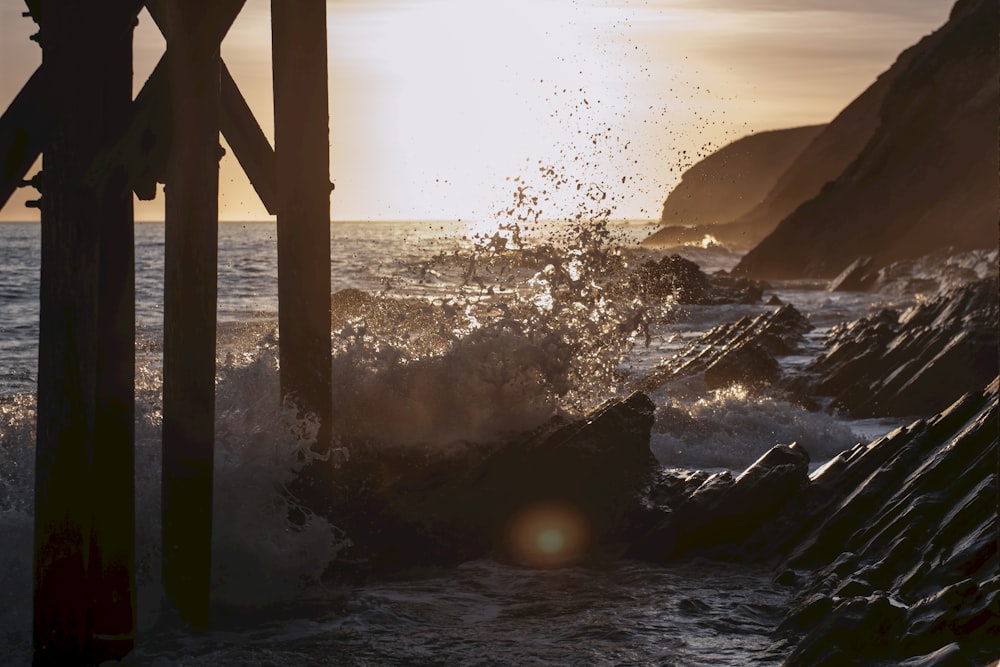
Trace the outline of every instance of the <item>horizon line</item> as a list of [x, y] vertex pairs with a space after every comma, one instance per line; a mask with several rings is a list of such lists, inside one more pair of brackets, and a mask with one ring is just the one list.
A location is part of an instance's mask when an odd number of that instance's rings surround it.
[[[331, 218], [330, 224], [359, 223], [400, 223], [404, 222], [421, 223], [451, 223], [478, 222], [483, 219], [473, 217], [465, 218], [407, 218]], [[608, 222], [619, 223], [635, 223], [658, 224], [662, 221], [657, 218], [629, 217], [609, 218]], [[276, 218], [219, 219], [218, 224], [276, 223]], [[0, 224], [41, 224], [41, 220], [28, 220], [0, 219]], [[570, 223], [578, 221], [561, 218], [543, 218], [535, 222], [540, 223]], [[141, 219], [132, 221], [136, 224], [166, 224], [163, 219]]]

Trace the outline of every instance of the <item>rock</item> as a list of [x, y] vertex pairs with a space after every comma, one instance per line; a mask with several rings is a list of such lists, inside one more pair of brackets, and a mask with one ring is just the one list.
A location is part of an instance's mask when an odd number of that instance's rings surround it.
[[785, 305], [771, 311], [714, 327], [671, 358], [667, 359], [637, 384], [636, 390], [650, 391], [676, 379], [693, 376], [702, 376], [709, 387], [717, 388], [736, 383], [751, 387], [777, 383], [781, 378], [780, 367], [774, 357], [796, 353], [805, 339], [803, 335], [814, 328], [792, 305]]
[[865, 291], [875, 282], [877, 274], [871, 271], [872, 256], [864, 256], [857, 259], [842, 271], [840, 275], [833, 279], [828, 286], [828, 291]]
[[943, 409], [971, 386], [984, 386], [1000, 371], [997, 355], [1000, 288], [995, 277], [972, 283], [910, 308], [901, 315], [885, 309], [874, 316], [834, 327], [826, 342], [827, 350], [806, 369], [813, 377], [811, 392], [834, 397], [832, 407], [858, 417], [885, 416], [908, 416], [932, 414]]
[[691, 304], [700, 303], [708, 291], [709, 285], [708, 276], [702, 272], [697, 264], [678, 255], [669, 255], [661, 258], [659, 263], [649, 259], [634, 270], [630, 282], [634, 289], [643, 296], [670, 299], [680, 303]]
[[[546, 531], [545, 521], [554, 522], [555, 529], [577, 530], [573, 552], [537, 553], [533, 566], [558, 564], [597, 553], [617, 541], [624, 516], [638, 506], [640, 490], [647, 485], [657, 465], [649, 449], [649, 434], [653, 419], [653, 405], [644, 394], [636, 394], [606, 405], [573, 422], [557, 417], [537, 431], [494, 444], [455, 443], [449, 446], [392, 446], [370, 442], [348, 444], [349, 460], [334, 468], [317, 464], [307, 469], [290, 490], [303, 506], [343, 528], [354, 545], [349, 557], [362, 562], [367, 572], [389, 572], [415, 566], [453, 564], [490, 554], [522, 561], [531, 556], [509, 538], [514, 525], [538, 523], [538, 531]], [[546, 547], [570, 538], [553, 532]]]
[[912, 657], [897, 664], [901, 667], [979, 667], [962, 654], [961, 646], [957, 643], [952, 643], [927, 655]]
[[709, 389], [720, 389], [736, 384], [751, 388], [774, 383], [781, 375], [779, 364], [772, 355], [754, 343], [745, 342], [727, 349], [705, 369], [704, 378]]
[[815, 667], [839, 667], [868, 665], [892, 658], [892, 649], [905, 627], [906, 607], [890, 597], [883, 595], [873, 595], [866, 597], [854, 597], [836, 604], [816, 622], [809, 633], [799, 641], [787, 659], [784, 665], [809, 665]]
[[695, 554], [737, 560], [759, 560], [770, 555], [770, 549], [755, 541], [752, 548], [748, 547], [748, 540], [779, 514], [808, 484], [808, 454], [796, 444], [775, 446], [734, 479], [729, 472], [717, 473], [706, 478], [685, 496], [673, 498], [673, 508], [657, 504], [660, 512], [658, 517], [648, 517], [654, 524], [647, 527], [646, 532], [631, 541], [630, 555], [660, 561], [667, 561]]
[[764, 287], [762, 283], [744, 278], [731, 276], [723, 272], [710, 276], [706, 275], [697, 264], [676, 254], [662, 257], [658, 262], [647, 260], [634, 269], [628, 280], [631, 289], [641, 296], [648, 298], [666, 299], [682, 304], [711, 305], [729, 303], [757, 303], [761, 298]]
[[785, 664], [797, 666], [891, 664], [934, 665], [983, 665], [996, 657], [996, 638], [1000, 632], [1000, 572], [997, 549], [998, 382], [996, 378], [986, 390], [967, 395], [936, 417], [897, 430], [870, 444], [856, 446], [813, 473], [809, 487], [799, 496], [792, 514], [784, 514], [791, 546], [777, 578], [799, 585], [795, 603], [776, 633], [796, 645]]
[[959, 252], [953, 247], [946, 247], [913, 260], [901, 260], [884, 267], [874, 273], [874, 280], [868, 288], [881, 294], [896, 295], [926, 295], [935, 296], [947, 291], [996, 275], [1000, 251], [997, 247]]

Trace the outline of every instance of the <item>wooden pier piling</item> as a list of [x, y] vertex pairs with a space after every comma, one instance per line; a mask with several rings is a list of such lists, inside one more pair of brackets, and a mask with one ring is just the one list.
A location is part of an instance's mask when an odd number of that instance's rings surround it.
[[170, 150], [165, 187], [165, 217], [162, 475], [163, 586], [166, 600], [185, 622], [198, 629], [208, 626], [213, 483], [217, 274], [220, 78], [221, 68], [219, 41], [204, 26], [212, 7], [197, 0], [179, 0], [168, 5], [166, 15], [168, 27], [167, 65], [170, 112]]
[[[43, 52], [41, 99], [50, 109], [46, 114], [58, 118], [48, 128], [41, 181], [42, 257], [35, 483], [34, 662], [37, 665], [81, 664], [121, 658], [133, 648], [135, 636], [133, 434], [134, 417], [133, 363], [134, 365], [132, 202], [104, 183], [91, 183], [84, 175], [104, 144], [113, 140], [124, 122], [131, 104], [131, 36], [138, 4], [124, 0], [89, 6], [78, 3], [47, 2], [35, 17]], [[73, 114], [51, 114], [51, 109], [73, 109]]]
[[[221, 128], [266, 208], [278, 217], [280, 359], [282, 394], [321, 422], [318, 450], [328, 448], [331, 420], [329, 139], [325, 0], [272, 1], [276, 150], [272, 149], [220, 56], [220, 43], [246, 0], [108, 0], [96, 4], [65, 0], [27, 0], [28, 13], [39, 25], [44, 61], [0, 118], [0, 207], [5, 204], [41, 151], [44, 160], [41, 187], [42, 244], [35, 499], [34, 660], [37, 665], [88, 664], [123, 658], [135, 641], [134, 393], [135, 291], [132, 192], [145, 199], [155, 197], [157, 180], [166, 182], [165, 228], [162, 517], [164, 597], [181, 619], [198, 630], [209, 622], [214, 441], [219, 132]], [[133, 102], [131, 94], [132, 36], [138, 11], [145, 5], [167, 39], [168, 51]]]
[[332, 410], [331, 385], [330, 294], [330, 209], [329, 142], [320, 139], [329, 136], [326, 15], [326, 0], [271, 1], [277, 200], [280, 364], [282, 394], [296, 402], [301, 413], [310, 414], [320, 421], [319, 439], [313, 447], [322, 452], [328, 449]]

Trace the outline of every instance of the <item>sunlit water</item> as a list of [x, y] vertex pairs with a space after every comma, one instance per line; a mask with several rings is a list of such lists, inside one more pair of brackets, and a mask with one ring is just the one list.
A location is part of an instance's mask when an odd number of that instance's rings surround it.
[[[443, 571], [415, 573], [396, 581], [354, 587], [328, 584], [323, 576], [346, 536], [319, 516], [292, 530], [286, 500], [277, 490], [292, 479], [309, 430], [279, 406], [275, 327], [277, 304], [275, 229], [274, 223], [224, 224], [219, 227], [219, 340], [213, 598], [218, 608], [215, 631], [193, 638], [164, 626], [159, 607], [159, 341], [162, 324], [163, 225], [136, 225], [137, 351], [137, 546], [141, 643], [135, 664], [572, 665], [735, 665], [779, 663], [766, 647], [787, 592], [772, 587], [767, 571], [697, 564], [662, 567], [626, 562], [605, 567], [531, 571], [484, 560]], [[611, 225], [599, 239], [543, 225], [474, 239], [474, 227], [459, 222], [334, 223], [331, 278], [334, 292], [352, 287], [378, 299], [363, 318], [335, 299], [335, 398], [356, 420], [339, 427], [364, 430], [366, 436], [427, 446], [498, 437], [503, 429], [531, 428], [556, 411], [580, 409], [610, 394], [716, 324], [769, 309], [762, 305], [687, 307], [637, 302], [611, 277], [658, 253], [634, 246], [653, 228], [643, 225]], [[34, 392], [38, 322], [39, 226], [0, 225], [0, 663], [23, 664], [30, 654], [30, 627]], [[880, 433], [893, 424], [847, 422], [776, 399], [738, 391], [691, 393], [667, 386], [652, 395], [658, 406], [688, 413], [685, 425], [654, 425], [651, 448], [665, 466], [742, 468], [777, 442], [799, 441], [819, 460]], [[775, 289], [781, 299], [798, 305], [818, 327], [809, 338], [817, 346], [830, 326], [881, 306], [866, 295], [838, 294], [786, 284]], [[737, 258], [717, 248], [689, 248], [684, 251], [707, 271], [730, 268]], [[649, 343], [633, 328], [638, 315], [648, 319]]]

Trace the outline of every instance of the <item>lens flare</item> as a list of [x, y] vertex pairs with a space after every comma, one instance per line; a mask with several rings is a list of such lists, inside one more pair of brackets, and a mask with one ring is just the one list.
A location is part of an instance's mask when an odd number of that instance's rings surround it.
[[588, 549], [590, 537], [588, 522], [580, 512], [564, 504], [546, 503], [528, 507], [519, 512], [510, 523], [507, 532], [507, 547], [510, 555], [516, 562], [530, 567], [545, 568], [566, 565], [575, 561]]

